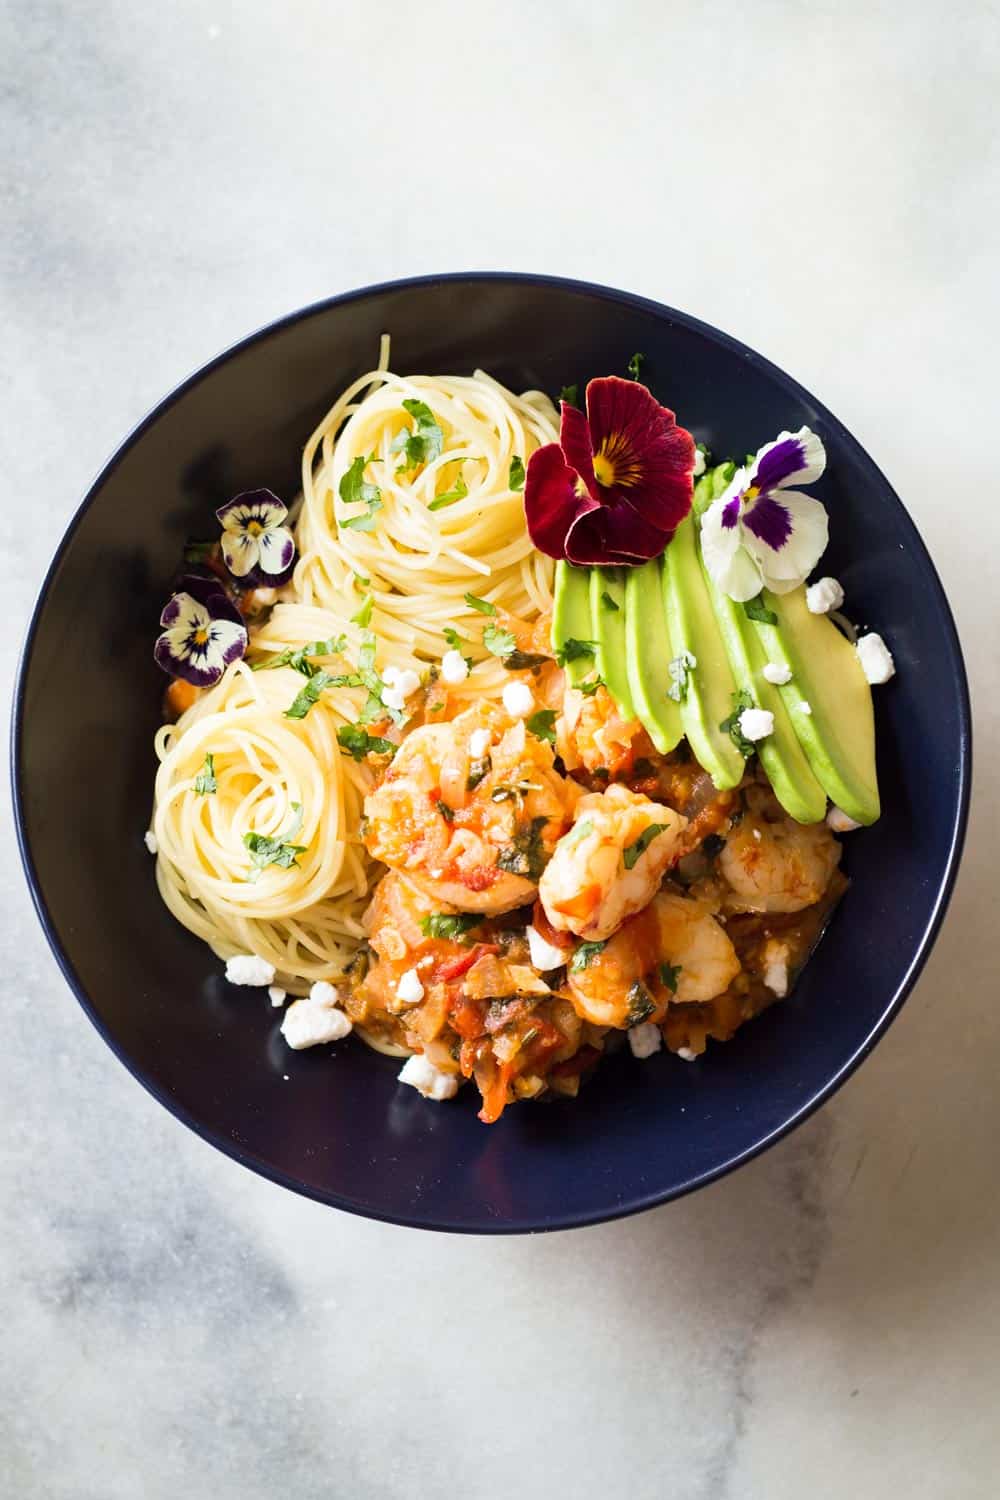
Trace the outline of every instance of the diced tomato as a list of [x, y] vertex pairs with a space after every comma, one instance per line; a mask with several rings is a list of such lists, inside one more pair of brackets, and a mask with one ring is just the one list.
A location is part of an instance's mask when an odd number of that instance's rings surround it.
[[437, 978], [444, 981], [450, 981], [460, 977], [469, 971], [479, 958], [487, 954], [495, 954], [499, 952], [499, 945], [490, 943], [476, 943], [467, 951], [455, 958], [445, 962], [437, 969]]

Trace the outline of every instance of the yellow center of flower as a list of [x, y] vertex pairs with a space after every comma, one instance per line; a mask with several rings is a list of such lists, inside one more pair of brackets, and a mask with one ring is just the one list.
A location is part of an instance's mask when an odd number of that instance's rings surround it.
[[640, 482], [642, 478], [642, 469], [628, 440], [622, 434], [614, 433], [606, 437], [594, 457], [593, 463], [595, 476], [602, 487], [609, 488], [613, 486], [630, 487]]
[[759, 487], [755, 486], [749, 486], [743, 493], [742, 498], [743, 504], [748, 504], [757, 498], [760, 492]]
[[206, 627], [201, 627], [194, 632], [193, 641], [196, 646], [204, 646], [207, 642], [209, 638], [209, 631]]
[[247, 523], [246, 529], [248, 534], [253, 538], [257, 538], [262, 532], [264, 528], [258, 520], [252, 520]]

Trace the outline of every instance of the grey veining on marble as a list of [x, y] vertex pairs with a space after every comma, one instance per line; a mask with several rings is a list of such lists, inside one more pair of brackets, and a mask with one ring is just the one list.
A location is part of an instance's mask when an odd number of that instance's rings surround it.
[[3, 1000], [0, 1495], [27, 1500], [268, 1500], [275, 1494], [369, 1500], [441, 1495], [706, 1500], [976, 1499], [996, 1493], [1000, 1310], [998, 1182], [1000, 999], [996, 953], [1000, 519], [990, 467], [996, 427], [999, 18], [996, 4], [670, 4], [342, 4], [311, 0], [8, 0], [0, 10], [4, 527], [0, 537], [7, 617], [0, 683], [9, 702], [17, 643], [49, 555], [92, 476], [124, 432], [183, 375], [252, 327], [325, 293], [397, 275], [463, 267], [548, 270], [618, 284], [691, 310], [760, 348], [819, 392], [868, 447], [910, 506], [950, 589], [969, 661], [977, 710], [978, 788], [967, 858], [949, 919], [919, 988], [885, 1042], [830, 1106], [767, 1156], [695, 1197], [629, 1222], [534, 1240], [449, 1239], [366, 1223], [295, 1198], [223, 1159], [166, 1115], [127, 1075], [81, 1016], [36, 928], [5, 819], [0, 881]]

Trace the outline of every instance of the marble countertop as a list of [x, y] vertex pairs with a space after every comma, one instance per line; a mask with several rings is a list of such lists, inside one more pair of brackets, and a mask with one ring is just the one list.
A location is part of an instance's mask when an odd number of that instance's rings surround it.
[[69, 995], [31, 913], [6, 816], [0, 887], [5, 1013], [0, 1166], [6, 1226], [1, 1250], [0, 1493], [24, 1500], [252, 1500], [445, 1495], [703, 1500], [977, 1499], [996, 1492], [1000, 1229], [995, 1155], [1000, 1123], [996, 897], [1000, 510], [988, 469], [996, 425], [999, 31], [995, 4], [800, 6], [786, 1], [622, 5], [323, 4], [321, 0], [10, 0], [1, 17], [2, 261], [5, 642], [0, 681], [9, 702], [18, 640], [48, 557], [92, 476], [129, 426], [193, 367], [268, 318], [334, 291], [406, 273], [473, 268], [545, 270], [621, 285], [692, 311], [761, 349], [819, 393], [866, 445], [908, 503], [949, 587], [968, 657], [978, 718], [978, 786], [967, 853], [950, 915], [919, 987], [885, 1041], [830, 1105], [762, 1159], [694, 1197], [631, 1221], [537, 1239], [454, 1239], [367, 1223], [294, 1197], [222, 1158], [167, 1115], [111, 1056]]

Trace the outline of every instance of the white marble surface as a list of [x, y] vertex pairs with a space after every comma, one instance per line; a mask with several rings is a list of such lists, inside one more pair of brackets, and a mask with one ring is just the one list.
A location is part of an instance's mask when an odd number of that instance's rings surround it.
[[971, 1500], [996, 1493], [1000, 1222], [997, 1200], [999, 989], [996, 957], [998, 508], [995, 490], [998, 14], [995, 3], [675, 4], [334, 4], [316, 0], [8, 0], [0, 15], [3, 203], [3, 573], [8, 609], [0, 681], [9, 699], [17, 641], [46, 560], [91, 476], [128, 427], [191, 368], [269, 317], [336, 290], [400, 274], [458, 268], [542, 269], [619, 284], [692, 310], [759, 347], [819, 392], [871, 450], [909, 504], [952, 592], [978, 708], [978, 799], [963, 874], [933, 961], [893, 1032], [829, 1108], [761, 1160], [694, 1198], [626, 1223], [534, 1240], [454, 1240], [365, 1223], [298, 1199], [245, 1172], [184, 1131], [127, 1076], [83, 1019], [43, 945], [8, 837], [0, 869], [5, 1017], [0, 1158], [6, 1226], [1, 1249], [0, 1494], [27, 1500], [324, 1497], [627, 1495], [638, 1500], [836, 1500], [845, 1495]]

